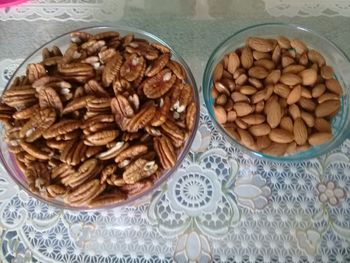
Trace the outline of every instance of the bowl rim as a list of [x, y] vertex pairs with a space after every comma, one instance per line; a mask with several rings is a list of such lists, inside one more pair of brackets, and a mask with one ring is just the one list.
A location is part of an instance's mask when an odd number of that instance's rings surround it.
[[[296, 30], [300, 30], [314, 35], [326, 42], [335, 48], [335, 50], [343, 56], [350, 65], [350, 58], [340, 47], [331, 40], [325, 37], [316, 31], [293, 23], [275, 22], [265, 22], [267, 23], [254, 24], [241, 29], [232, 34], [219, 43], [211, 53], [207, 61], [202, 78], [202, 93], [207, 111], [215, 127], [226, 139], [229, 142], [235, 147], [239, 149], [244, 153], [246, 153], [251, 156], [266, 160], [277, 162], [299, 162], [303, 160], [309, 160], [320, 156], [332, 150], [332, 149], [317, 150], [317, 151], [308, 153], [306, 156], [296, 156], [300, 153], [296, 153], [291, 155], [279, 156], [268, 155], [261, 152], [250, 149], [233, 139], [217, 121], [210, 109], [213, 105], [210, 102], [210, 94], [208, 99], [206, 90], [210, 91], [209, 83], [212, 83], [212, 77], [210, 73], [210, 69], [214, 63], [214, 57], [222, 47], [228, 44], [238, 35], [249, 30], [267, 26], [286, 27]], [[350, 129], [343, 134], [345, 139], [350, 137]], [[338, 147], [341, 143], [340, 139], [332, 148]], [[313, 146], [310, 149], [301, 153], [307, 153]], [[342, 96], [340, 100], [343, 100]]]
[[[11, 169], [9, 168], [1, 149], [0, 152], [0, 161], [7, 173], [16, 183], [20, 188], [20, 190], [24, 190], [28, 195], [50, 206], [71, 211], [99, 211], [108, 209], [112, 209], [129, 205], [138, 200], [140, 200], [150, 195], [162, 186], [181, 166], [185, 157], [188, 155], [198, 128], [200, 117], [200, 99], [196, 81], [190, 68], [187, 63], [179, 53], [175, 50], [166, 42], [155, 35], [146, 31], [128, 26], [121, 25], [103, 24], [104, 25], [91, 26], [80, 28], [63, 33], [46, 42], [32, 52], [24, 59], [16, 69], [7, 83], [1, 95], [7, 90], [19, 71], [35, 54], [55, 41], [67, 36], [74, 32], [81, 31], [111, 29], [117, 31], [124, 31], [130, 33], [135, 33], [149, 38], [169, 48], [176, 59], [185, 69], [187, 76], [187, 78], [192, 86], [194, 100], [196, 107], [196, 116], [194, 125], [190, 134], [187, 138], [184, 145], [179, 154], [175, 165], [159, 178], [154, 183], [150, 188], [142, 192], [132, 196], [121, 202], [99, 207], [90, 207], [72, 206], [62, 201], [59, 201], [54, 198], [52, 200], [43, 198], [43, 197], [30, 191], [17, 177], [13, 175]], [[14, 162], [15, 167], [19, 167], [14, 160]], [[10, 156], [12, 157], [14, 153], [9, 152]]]

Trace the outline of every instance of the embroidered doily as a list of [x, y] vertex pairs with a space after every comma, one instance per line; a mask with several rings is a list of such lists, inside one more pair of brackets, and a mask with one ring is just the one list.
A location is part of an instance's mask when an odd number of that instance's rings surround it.
[[265, 3], [265, 8], [268, 13], [273, 16], [285, 16], [292, 17], [297, 16], [308, 17], [325, 15], [326, 16], [341, 16], [350, 17], [350, 2], [347, 0], [310, 0], [306, 1], [302, 0], [263, 0]]
[[[111, 262], [206, 262], [350, 262], [350, 199], [349, 195], [350, 181], [350, 141], [346, 140], [341, 147], [321, 158], [305, 162], [276, 163], [251, 157], [234, 148], [215, 129], [204, 107], [202, 107], [199, 128], [190, 153], [185, 159], [181, 168], [164, 184], [150, 196], [134, 205], [106, 211], [94, 212], [74, 212], [53, 208], [29, 197], [15, 185], [2, 167], [0, 173], [0, 235], [2, 246], [0, 250], [0, 262]], [[2, 60], [0, 64], [0, 84], [2, 88], [20, 60]]]
[[2, 9], [0, 9], [0, 20], [27, 20], [31, 21], [36, 20], [52, 20], [65, 21], [69, 20], [88, 21], [96, 21], [117, 20], [122, 18], [124, 10], [125, 0], [112, 1], [110, 0], [32, 0], [27, 3], [18, 6]]

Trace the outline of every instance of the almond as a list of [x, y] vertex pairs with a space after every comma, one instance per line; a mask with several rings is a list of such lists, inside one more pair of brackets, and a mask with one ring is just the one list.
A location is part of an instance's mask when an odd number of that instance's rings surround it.
[[264, 115], [260, 114], [251, 114], [246, 116], [245, 116], [241, 118], [241, 120], [250, 125], [257, 125], [262, 123], [265, 122], [266, 118]]
[[293, 132], [293, 121], [290, 116], [286, 116], [281, 119], [280, 126], [281, 128], [290, 132]]
[[281, 63], [283, 68], [284, 68], [290, 65], [295, 64], [295, 60], [292, 58], [288, 56], [282, 56]]
[[271, 128], [275, 128], [279, 125], [282, 115], [281, 108], [278, 102], [274, 100], [267, 102], [265, 107], [267, 118], [267, 122], [270, 126]]
[[331, 79], [333, 77], [334, 71], [333, 73], [333, 68], [331, 66], [325, 65], [322, 67], [321, 68], [320, 73], [322, 77], [323, 78], [327, 80], [327, 79]]
[[286, 85], [293, 86], [301, 83], [302, 81], [302, 80], [298, 75], [291, 73], [283, 73], [280, 78], [280, 82]]
[[217, 123], [223, 124], [227, 122], [227, 114], [225, 110], [222, 106], [215, 106], [214, 109], [215, 116], [217, 121], [219, 122]]
[[255, 87], [247, 85], [243, 85], [245, 86], [241, 86], [239, 90], [240, 92], [241, 93], [245, 95], [251, 95], [256, 93], [257, 91], [257, 89]]
[[260, 90], [251, 97], [251, 102], [254, 104], [259, 103], [257, 102], [263, 101], [266, 95], [266, 90]]
[[327, 88], [328, 89], [334, 93], [339, 94], [337, 95], [342, 95], [342, 88], [338, 80], [334, 79], [330, 79], [326, 80], [325, 84]]
[[294, 129], [293, 127], [294, 138], [295, 142], [299, 145], [301, 145], [305, 144], [308, 138], [308, 133], [307, 128], [304, 122], [301, 118], [297, 118], [294, 122]]
[[258, 66], [255, 66], [251, 67], [248, 71], [249, 76], [259, 79], [263, 79], [267, 77], [269, 73], [264, 67]]
[[246, 74], [242, 74], [235, 80], [237, 81], [235, 81], [237, 85], [242, 85], [247, 82], [248, 78]]
[[270, 133], [271, 129], [269, 125], [265, 123], [261, 123], [263, 124], [254, 125], [249, 128], [250, 133], [255, 136], [261, 136], [268, 135]]
[[313, 98], [317, 98], [321, 96], [325, 91], [326, 90], [326, 86], [323, 84], [317, 84], [312, 90], [312, 96]]
[[255, 87], [259, 89], [263, 87], [263, 85], [261, 81], [255, 78], [248, 78], [248, 82], [254, 86]]
[[314, 85], [317, 79], [317, 71], [311, 68], [307, 69], [306, 69], [299, 73], [299, 74], [302, 79], [302, 84], [306, 86], [309, 86]]
[[233, 91], [235, 90], [236, 86], [235, 82], [233, 82], [235, 81], [231, 79], [232, 77], [232, 76], [229, 78], [222, 78], [220, 81], [228, 90], [232, 92]]
[[271, 145], [261, 151], [264, 153], [270, 155], [277, 156], [281, 156], [285, 154], [288, 144], [282, 143], [274, 143], [274, 141]]
[[301, 92], [301, 96], [305, 98], [311, 99], [312, 97], [311, 91], [307, 88], [306, 87], [302, 87]]
[[233, 111], [228, 111], [227, 114], [227, 122], [231, 122], [235, 121], [237, 117], [237, 113], [236, 112], [232, 110]]
[[297, 85], [297, 86], [293, 88], [291, 92], [289, 94], [287, 100], [287, 104], [289, 105], [294, 104], [299, 101], [299, 100], [301, 97], [302, 86], [301, 85]]
[[284, 68], [282, 72], [285, 73], [290, 73], [297, 74], [303, 71], [304, 69], [305, 71], [305, 66], [297, 64], [292, 64], [294, 65], [290, 65]]
[[260, 38], [254, 37], [250, 37], [247, 42], [248, 46], [254, 50], [261, 52], [270, 52], [273, 50], [274, 46], [273, 42], [267, 39]]
[[316, 103], [311, 99], [308, 99], [301, 97], [298, 103], [299, 103], [300, 106], [304, 109], [308, 111], [314, 111], [316, 107]]
[[278, 45], [277, 44], [272, 54], [272, 60], [275, 64], [279, 63], [279, 62], [281, 58], [281, 47]]
[[215, 85], [215, 87], [218, 92], [219, 93], [223, 93], [229, 96], [230, 95], [230, 91], [225, 85], [220, 82], [216, 82]]
[[256, 137], [256, 140], [257, 148], [260, 150], [264, 149], [270, 146], [272, 142], [267, 135], [263, 135], [265, 136], [260, 136]]
[[272, 129], [269, 134], [269, 139], [270, 137], [271, 141], [278, 143], [288, 143], [292, 142], [294, 138], [292, 133], [286, 130], [278, 128], [274, 128], [276, 129]]
[[277, 39], [278, 44], [281, 48], [288, 49], [291, 47], [290, 42], [290, 41], [287, 37], [283, 36], [278, 36]]
[[240, 64], [240, 60], [236, 52], [232, 52], [229, 54], [228, 65], [227, 70], [232, 74], [234, 74], [237, 69], [239, 68]]
[[290, 41], [290, 43], [291, 47], [295, 49], [295, 50], [298, 54], [302, 54], [307, 51], [307, 47], [304, 42], [298, 39], [294, 39]]
[[235, 122], [235, 123], [239, 128], [243, 129], [247, 129], [249, 126], [248, 124], [244, 122], [240, 119], [236, 119]]
[[278, 69], [274, 70], [272, 70], [266, 78], [265, 81], [266, 84], [276, 84], [279, 80], [281, 75], [281, 71]]
[[227, 112], [232, 110], [233, 109], [233, 105], [234, 103], [232, 99], [230, 98], [228, 98], [227, 101], [226, 105], [224, 107]]
[[281, 83], [277, 83], [274, 87], [274, 93], [278, 95], [283, 98], [287, 98], [288, 97], [290, 92], [290, 88], [288, 86]]
[[255, 107], [255, 111], [256, 113], [260, 113], [264, 110], [265, 104], [265, 102], [263, 101], [261, 101], [257, 103]]
[[324, 58], [318, 51], [314, 50], [309, 50], [307, 54], [308, 54], [308, 57], [311, 62], [315, 63], [320, 67], [321, 67], [325, 64], [325, 60]]
[[307, 54], [305, 53], [303, 53], [299, 58], [299, 64], [306, 66], [307, 65], [309, 61], [308, 60]]
[[289, 143], [286, 150], [286, 153], [289, 154], [295, 153], [297, 149], [297, 145], [294, 141], [290, 143]]
[[246, 96], [239, 92], [233, 92], [231, 95], [232, 100], [236, 103], [237, 102], [250, 102], [250, 101], [249, 97]]
[[298, 146], [297, 145], [296, 152], [300, 152], [308, 150], [310, 147], [310, 145], [308, 144], [304, 144], [306, 145]]
[[295, 104], [293, 104], [289, 106], [289, 110], [288, 108], [289, 113], [294, 120], [297, 118], [298, 118], [302, 115], [301, 114], [299, 107]]
[[330, 101], [326, 101], [318, 105], [317, 106], [315, 112], [316, 117], [326, 117], [331, 115], [339, 110], [340, 106], [340, 101], [338, 100], [328, 100]]
[[218, 64], [217, 64], [214, 70], [213, 75], [213, 81], [215, 82], [221, 79], [222, 78], [223, 70], [223, 65], [224, 64], [220, 63]]
[[245, 116], [253, 112], [252, 106], [250, 104], [242, 102], [237, 102], [239, 103], [235, 103], [233, 107], [236, 112], [238, 117]]
[[262, 52], [256, 51], [254, 49], [253, 54], [253, 58], [256, 60], [262, 59], [264, 58], [271, 59], [271, 54], [266, 52]]
[[253, 54], [251, 49], [248, 47], [244, 47], [241, 54], [241, 63], [243, 67], [244, 68], [248, 69], [252, 67], [254, 60]]
[[331, 125], [329, 121], [323, 118], [316, 118], [315, 120], [315, 124], [314, 126], [317, 131], [322, 132], [331, 132]]
[[332, 139], [332, 133], [328, 132], [318, 132], [320, 133], [315, 133], [310, 135], [308, 139], [309, 144], [314, 146], [316, 145], [320, 145], [326, 143]]
[[210, 94], [213, 99], [215, 100], [218, 96], [219, 93], [218, 93], [217, 89], [212, 87], [211, 91], [210, 89]]
[[243, 129], [238, 128], [237, 131], [241, 139], [241, 143], [248, 148], [253, 148], [255, 146], [255, 142], [253, 136], [247, 131]]
[[230, 127], [225, 127], [226, 132], [231, 136], [229, 137], [231, 137], [237, 141], [241, 140], [240, 139], [240, 137], [236, 130], [236, 128]]
[[264, 100], [268, 100], [270, 98], [274, 91], [274, 85], [269, 85], [265, 88], [266, 92]]
[[318, 103], [322, 103], [329, 100], [339, 100], [339, 95], [332, 93], [327, 92], [317, 98]]
[[241, 75], [246, 73], [245, 69], [241, 68], [238, 68], [233, 75], [233, 77], [236, 81]]
[[315, 119], [314, 115], [308, 112], [302, 111], [301, 113], [301, 117], [305, 123], [308, 127], [314, 127], [315, 123]]
[[227, 96], [224, 94], [220, 94], [216, 99], [216, 104], [224, 106], [227, 102]]
[[255, 67], [256, 66], [260, 66], [268, 70], [269, 71], [270, 71], [275, 68], [275, 64], [272, 60], [268, 59], [261, 59], [254, 62]]

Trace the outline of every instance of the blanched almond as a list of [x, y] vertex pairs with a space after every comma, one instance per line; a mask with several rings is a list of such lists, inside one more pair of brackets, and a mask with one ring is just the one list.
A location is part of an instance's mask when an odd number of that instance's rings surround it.
[[241, 54], [241, 63], [244, 68], [249, 69], [251, 67], [252, 67], [254, 61], [253, 54], [252, 50], [248, 47], [244, 47]]
[[315, 69], [309, 68], [310, 69], [306, 69], [299, 73], [302, 79], [302, 84], [306, 86], [309, 86], [314, 85], [317, 79], [317, 73]]
[[301, 97], [302, 86], [300, 85], [298, 85], [292, 89], [288, 96], [287, 100], [287, 104], [289, 105], [294, 104], [299, 101], [299, 100]]
[[222, 106], [215, 106], [214, 109], [215, 116], [217, 121], [218, 121], [218, 123], [222, 124], [226, 123], [227, 119], [227, 114], [225, 110]]
[[294, 129], [293, 127], [294, 138], [295, 142], [299, 145], [301, 145], [305, 144], [308, 138], [308, 131], [306, 126], [304, 122], [301, 118], [297, 118], [294, 122]]
[[325, 79], [331, 79], [333, 77], [334, 71], [333, 73], [333, 68], [331, 66], [325, 65], [322, 67], [321, 68], [320, 72], [322, 77]]
[[263, 79], [267, 77], [269, 73], [268, 70], [267, 71], [264, 67], [258, 66], [255, 66], [251, 67], [248, 71], [249, 76], [259, 79]]
[[286, 85], [293, 86], [294, 86], [301, 83], [302, 81], [301, 77], [298, 76], [298, 75], [291, 73], [283, 73], [280, 78], [280, 82]]
[[316, 117], [326, 117], [331, 115], [339, 110], [340, 106], [340, 101], [338, 100], [328, 100], [330, 101], [326, 101], [318, 105], [317, 106], [315, 112]]
[[334, 93], [335, 93], [341, 96], [342, 94], [342, 88], [338, 80], [334, 79], [330, 79], [326, 80], [325, 84], [327, 88], [328, 89]]
[[273, 50], [274, 46], [273, 42], [267, 39], [260, 38], [254, 37], [250, 37], [247, 42], [248, 46], [254, 50], [261, 52], [270, 52]]
[[328, 132], [318, 132], [320, 133], [315, 133], [310, 135], [308, 139], [309, 144], [314, 146], [316, 145], [320, 145], [326, 143], [332, 139], [332, 133]]
[[228, 65], [227, 70], [232, 74], [234, 74], [236, 70], [237, 70], [240, 65], [240, 60], [236, 52], [232, 52], [229, 54]]
[[263, 124], [255, 125], [251, 126], [249, 129], [250, 133], [255, 136], [261, 136], [268, 135], [270, 133], [271, 129], [269, 125], [265, 123], [261, 123]]
[[294, 138], [293, 133], [290, 132], [286, 130], [278, 128], [274, 128], [276, 129], [272, 129], [269, 134], [269, 139], [270, 137], [271, 141], [278, 143], [288, 143], [292, 142]]
[[326, 90], [326, 86], [323, 84], [317, 84], [312, 90], [312, 96], [313, 98], [317, 98], [321, 96], [325, 91]]
[[320, 132], [331, 132], [331, 125], [329, 121], [323, 118], [317, 118], [315, 119], [315, 123], [314, 127]]
[[236, 112], [238, 117], [245, 116], [253, 112], [252, 106], [250, 104], [242, 102], [237, 102], [239, 103], [235, 103], [233, 107]]

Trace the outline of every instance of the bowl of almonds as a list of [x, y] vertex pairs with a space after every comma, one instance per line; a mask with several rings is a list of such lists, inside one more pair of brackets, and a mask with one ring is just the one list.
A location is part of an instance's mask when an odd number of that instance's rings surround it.
[[211, 116], [219, 131], [236, 147], [257, 156], [279, 161], [291, 160], [302, 160], [319, 156], [337, 147], [350, 135], [349, 100], [350, 74], [350, 62], [346, 54], [333, 43], [313, 31], [293, 25], [285, 24], [263, 24], [244, 29], [234, 34], [219, 45], [214, 51], [208, 61], [203, 78], [203, 88], [205, 103]]
[[60, 207], [72, 209], [92, 209], [116, 207], [133, 201], [148, 194], [162, 183], [178, 168], [191, 146], [199, 120], [199, 98], [195, 82], [191, 72], [184, 60], [163, 41], [149, 33], [137, 29], [122, 27], [91, 27], [64, 34], [45, 44], [32, 54], [19, 66], [1, 96], [0, 111], [1, 128], [2, 135], [0, 157], [5, 168], [12, 178], [31, 195], [41, 200]]

